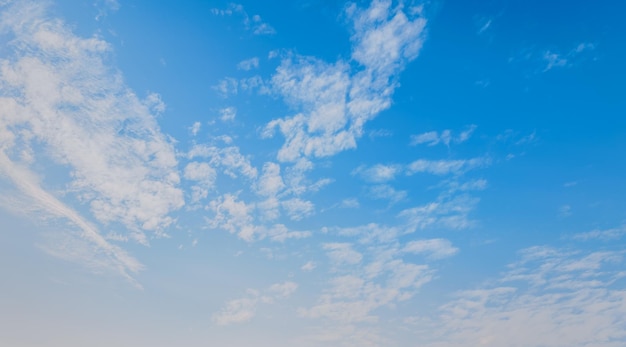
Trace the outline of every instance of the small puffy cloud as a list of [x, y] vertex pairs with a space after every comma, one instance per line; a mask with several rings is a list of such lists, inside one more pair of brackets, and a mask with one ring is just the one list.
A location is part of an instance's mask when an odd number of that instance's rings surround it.
[[368, 191], [369, 196], [375, 199], [379, 199], [388, 200], [392, 203], [396, 203], [406, 199], [407, 197], [407, 192], [405, 191], [397, 190], [391, 186], [386, 184], [384, 185], [376, 185], [369, 188]]
[[280, 164], [269, 162], [264, 164], [263, 168], [263, 172], [258, 181], [256, 189], [259, 194], [266, 196], [275, 196], [282, 190], [286, 187], [281, 175]]
[[237, 110], [235, 107], [225, 107], [227, 108], [220, 109], [219, 114], [220, 112], [220, 120], [224, 121], [225, 122], [234, 120], [236, 116]]
[[360, 203], [359, 203], [358, 199], [354, 198], [349, 198], [341, 201], [341, 202], [339, 205], [339, 207], [344, 208], [356, 208], [360, 207]]
[[323, 249], [326, 250], [329, 257], [335, 264], [352, 264], [352, 265], [360, 263], [363, 257], [362, 254], [352, 249], [352, 245], [349, 243], [328, 243], [323, 245]]
[[301, 266], [301, 270], [305, 272], [309, 272], [313, 270], [317, 267], [316, 263], [312, 261], [310, 261]]
[[287, 281], [286, 282], [273, 284], [273, 285], [269, 287], [268, 292], [269, 292], [280, 298], [285, 298], [290, 296], [297, 290], [298, 286], [295, 282]]
[[189, 130], [193, 136], [196, 136], [200, 130], [201, 128], [201, 123], [199, 122], [194, 122], [194, 123], [189, 129]]
[[289, 216], [292, 220], [300, 220], [313, 214], [315, 209], [313, 203], [309, 201], [298, 198], [291, 198], [293, 199], [286, 200], [281, 203], [282, 206], [286, 211]]
[[452, 246], [451, 241], [444, 239], [428, 239], [426, 240], [419, 240], [408, 242], [404, 248], [403, 247], [403, 252], [415, 254], [424, 254], [429, 257], [435, 259], [440, 259], [452, 256], [458, 253], [458, 248]]
[[357, 175], [361, 177], [365, 180], [371, 182], [384, 182], [392, 180], [402, 171], [402, 167], [398, 165], [388, 165], [378, 164], [371, 167], [367, 168], [363, 166], [359, 167], [352, 172], [353, 175]]
[[185, 167], [184, 172], [184, 178], [189, 180], [206, 182], [212, 186], [215, 180], [216, 175], [216, 171], [206, 163], [198, 162], [191, 162]]
[[259, 64], [259, 59], [258, 57], [254, 57], [246, 60], [244, 60], [237, 64], [237, 68], [241, 70], [247, 71], [258, 68]]

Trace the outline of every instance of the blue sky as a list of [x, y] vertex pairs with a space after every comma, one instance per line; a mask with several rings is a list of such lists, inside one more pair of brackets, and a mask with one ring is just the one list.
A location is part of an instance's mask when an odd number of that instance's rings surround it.
[[190, 1], [182, 3], [138, 0], [12, 1], [0, 1], [0, 287], [0, 344], [10, 346], [458, 346], [623, 346], [626, 342], [625, 236], [626, 106], [623, 5], [610, 1], [556, 3], [540, 1], [292, 1], [252, 2]]

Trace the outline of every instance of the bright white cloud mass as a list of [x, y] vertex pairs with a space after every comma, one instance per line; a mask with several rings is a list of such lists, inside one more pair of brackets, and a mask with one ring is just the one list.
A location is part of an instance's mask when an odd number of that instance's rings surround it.
[[466, 346], [626, 346], [626, 185], [624, 99], [619, 86], [624, 77], [622, 35], [626, 27], [614, 2], [554, 4], [500, 0], [491, 3], [397, 0], [342, 2], [230, 2], [74, 1], [0, 0], [0, 243], [0, 345], [13, 346]]

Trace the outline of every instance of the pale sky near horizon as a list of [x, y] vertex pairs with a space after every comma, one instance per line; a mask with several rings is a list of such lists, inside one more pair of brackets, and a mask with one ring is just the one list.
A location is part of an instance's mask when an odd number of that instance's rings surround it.
[[235, 346], [356, 346], [623, 347], [626, 343], [626, 87], [625, 4], [609, 0], [560, 2], [505, 0], [356, 1], [316, 0], [272, 1], [0, 0], [0, 346], [47, 346]]

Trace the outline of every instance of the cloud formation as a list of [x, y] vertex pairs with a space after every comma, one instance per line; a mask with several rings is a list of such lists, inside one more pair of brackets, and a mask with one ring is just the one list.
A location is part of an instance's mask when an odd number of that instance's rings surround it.
[[[179, 181], [178, 164], [172, 143], [160, 130], [154, 117], [165, 108], [158, 95], [152, 94], [141, 100], [124, 82], [122, 74], [107, 64], [111, 46], [97, 37], [84, 38], [74, 35], [64, 22], [48, 17], [45, 6], [35, 2], [25, 1], [4, 5], [0, 26], [13, 56], [0, 60], [0, 148], [3, 158], [0, 170], [22, 193], [35, 200], [50, 213], [64, 218], [84, 231], [87, 239], [115, 260], [117, 254], [110, 245], [102, 240], [96, 228], [92, 227], [67, 204], [72, 203], [88, 206], [92, 217], [106, 227], [112, 224], [122, 224], [128, 231], [128, 236], [138, 242], [148, 244], [148, 234], [160, 236], [174, 220], [169, 214], [184, 206], [183, 191], [178, 187]], [[35, 169], [51, 165], [66, 169], [70, 173], [65, 178], [66, 203], [44, 191], [46, 186], [36, 180]], [[14, 175], [18, 168], [31, 178], [28, 182]], [[139, 267], [128, 265], [128, 269]]]
[[316, 58], [290, 55], [283, 59], [272, 80], [273, 89], [298, 111], [296, 115], [273, 120], [267, 125], [263, 136], [272, 137], [277, 128], [285, 138], [285, 143], [279, 151], [277, 159], [283, 162], [295, 162], [302, 158], [327, 157], [348, 149], [355, 148], [357, 139], [362, 136], [365, 123], [390, 106], [393, 92], [397, 86], [397, 76], [407, 63], [416, 58], [423, 43], [426, 20], [411, 11], [406, 12], [402, 6], [393, 6], [390, 0], [375, 0], [365, 9], [352, 5], [345, 11], [353, 27], [351, 60], [357, 65], [341, 60], [329, 64]]

